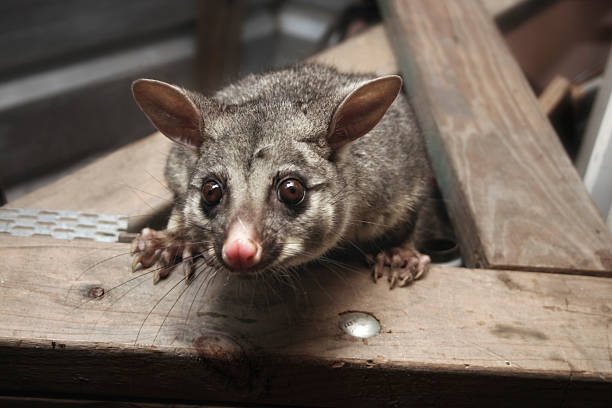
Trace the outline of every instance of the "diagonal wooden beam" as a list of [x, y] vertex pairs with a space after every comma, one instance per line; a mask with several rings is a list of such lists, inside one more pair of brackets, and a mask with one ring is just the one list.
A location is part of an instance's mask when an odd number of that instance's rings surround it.
[[420, 121], [428, 140], [428, 147], [440, 186], [462, 247], [462, 253], [468, 266], [612, 276], [612, 238], [525, 79], [490, 18], [478, 2], [434, 0], [392, 1], [379, 1], [386, 21], [389, 36]]

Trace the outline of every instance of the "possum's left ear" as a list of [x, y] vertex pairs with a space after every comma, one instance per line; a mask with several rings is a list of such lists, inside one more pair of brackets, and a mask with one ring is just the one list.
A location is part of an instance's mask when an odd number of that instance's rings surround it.
[[203, 140], [201, 132], [203, 124], [202, 114], [193, 102], [183, 90], [175, 86], [160, 81], [148, 79], [140, 79], [133, 82], [132, 87], [133, 96], [142, 110], [155, 126], [160, 131], [170, 139], [191, 149], [197, 151]]
[[402, 79], [396, 75], [389, 75], [369, 81], [350, 93], [340, 104], [333, 115], [329, 128], [327, 139], [328, 145], [334, 149], [337, 149], [369, 132], [381, 120], [385, 113], [397, 96], [402, 86]]

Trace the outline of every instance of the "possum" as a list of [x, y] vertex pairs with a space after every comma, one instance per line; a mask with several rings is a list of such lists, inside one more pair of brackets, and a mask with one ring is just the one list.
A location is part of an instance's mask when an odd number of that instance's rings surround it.
[[424, 275], [431, 259], [417, 249], [433, 216], [423, 208], [437, 189], [423, 139], [408, 99], [401, 93], [402, 79], [396, 75], [382, 76], [340, 73], [333, 68], [313, 63], [303, 63], [291, 67], [261, 74], [251, 74], [209, 96], [151, 79], [136, 79], [131, 88], [138, 105], [160, 132], [175, 142], [167, 159], [165, 178], [175, 198], [167, 229], [160, 231], [145, 227], [133, 243], [133, 268], [163, 264], [154, 277], [156, 281], [179, 267], [188, 278], [194, 269], [194, 259], [201, 257], [215, 268], [245, 277], [268, 273], [278, 273], [307, 264], [338, 250], [357, 249], [371, 267], [374, 281], [386, 276], [391, 288], [406, 285]]

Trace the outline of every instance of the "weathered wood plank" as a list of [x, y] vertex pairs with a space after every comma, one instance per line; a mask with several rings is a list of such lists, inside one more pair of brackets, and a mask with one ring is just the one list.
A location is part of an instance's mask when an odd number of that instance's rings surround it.
[[135, 230], [146, 220], [162, 211], [171, 204], [172, 194], [166, 186], [162, 171], [172, 142], [158, 132], [146, 138], [128, 145], [57, 181], [23, 196], [9, 203], [11, 207], [95, 212], [126, 215], [130, 217], [130, 230]]
[[440, 186], [460, 241], [465, 262], [470, 266], [605, 275], [612, 275], [612, 239], [572, 165], [516, 63], [508, 51], [490, 18], [476, 1], [380, 1], [388, 25], [390, 37], [404, 75], [406, 88], [413, 98], [420, 121], [428, 139], [428, 145]]
[[[425, 279], [406, 289], [389, 291], [385, 284], [373, 284], [366, 269], [351, 263], [348, 270], [307, 270], [295, 285], [295, 290], [277, 283], [247, 282], [219, 277], [204, 291], [205, 273], [185, 287], [178, 272], [154, 287], [150, 275], [130, 275], [127, 246], [45, 239], [0, 238], [0, 368], [0, 390], [0, 394], [23, 395], [31, 392], [106, 396], [110, 398], [166, 398], [184, 401], [257, 401], [261, 403], [338, 406], [363, 406], [425, 402], [423, 406], [452, 401], [454, 406], [495, 401], [503, 391], [507, 404], [526, 398], [558, 406], [563, 399], [585, 397], [585, 386], [596, 403], [612, 390], [612, 366], [610, 348], [612, 317], [612, 281], [606, 278], [434, 267]], [[358, 309], [373, 314], [382, 323], [382, 333], [363, 341], [344, 334], [339, 327], [339, 313]], [[90, 297], [99, 287], [105, 290], [101, 298]]]

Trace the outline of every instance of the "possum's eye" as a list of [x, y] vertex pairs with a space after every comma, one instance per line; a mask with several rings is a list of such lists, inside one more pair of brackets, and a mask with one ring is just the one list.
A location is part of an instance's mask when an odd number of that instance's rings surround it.
[[296, 179], [290, 178], [284, 180], [279, 183], [277, 190], [277, 195], [279, 200], [287, 205], [293, 206], [297, 205], [302, 202], [305, 196], [305, 189], [302, 183]]
[[222, 189], [219, 183], [213, 180], [207, 180], [202, 189], [202, 195], [205, 202], [209, 205], [215, 205], [219, 203], [221, 199], [223, 194]]

